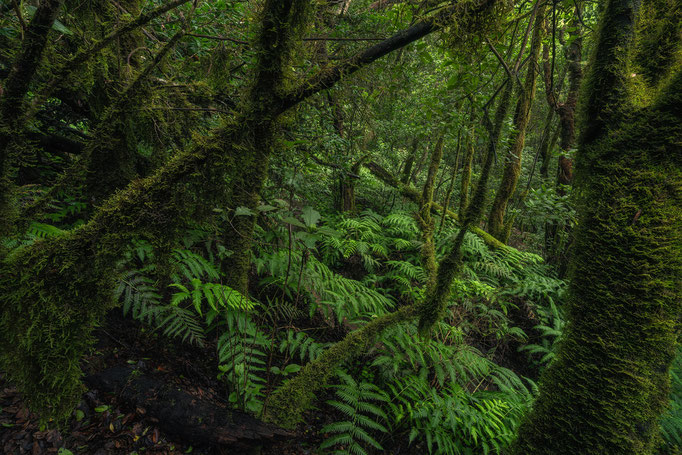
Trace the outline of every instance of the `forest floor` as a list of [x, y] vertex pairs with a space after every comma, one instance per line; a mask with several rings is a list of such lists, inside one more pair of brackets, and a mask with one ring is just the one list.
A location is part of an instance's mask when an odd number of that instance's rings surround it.
[[[186, 454], [240, 454], [259, 453], [263, 455], [294, 455], [314, 453], [322, 439], [310, 423], [290, 437], [265, 445], [259, 450], [258, 445], [236, 447], [230, 446], [197, 447], [163, 432], [153, 417], [145, 416], [144, 406], [132, 406], [115, 396], [93, 389], [86, 392], [66, 427], [61, 430], [41, 427], [35, 414], [29, 412], [17, 390], [6, 382], [4, 373], [0, 372], [0, 453], [7, 455], [71, 454], [116, 455], [144, 454], [157, 455]], [[86, 375], [98, 373], [115, 366], [131, 366], [155, 378], [160, 379], [191, 395], [228, 408], [226, 386], [216, 379], [215, 346], [199, 348], [165, 338], [120, 315], [120, 310], [114, 310], [95, 334], [98, 340], [94, 352], [85, 359], [83, 368]], [[316, 420], [325, 418], [316, 412]]]

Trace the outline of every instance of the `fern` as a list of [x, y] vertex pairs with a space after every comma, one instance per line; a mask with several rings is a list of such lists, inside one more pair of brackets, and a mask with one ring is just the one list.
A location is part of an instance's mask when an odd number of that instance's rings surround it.
[[671, 381], [670, 406], [668, 410], [661, 419], [661, 432], [664, 442], [660, 450], [662, 454], [670, 455], [679, 454], [682, 447], [682, 348], [678, 348], [677, 355], [670, 372]]
[[189, 250], [181, 249], [174, 249], [172, 255], [177, 272], [171, 275], [172, 282], [180, 282], [183, 278], [189, 281], [195, 278], [207, 278], [210, 280], [219, 280], [220, 276], [215, 266], [201, 256]]
[[553, 301], [550, 301], [550, 305], [545, 314], [540, 312], [544, 323], [534, 327], [541, 333], [541, 344], [528, 344], [518, 349], [521, 351], [525, 351], [534, 356], [535, 358], [539, 357], [538, 364], [543, 366], [549, 364], [554, 359], [562, 335], [565, 322], [561, 313]]
[[132, 312], [132, 318], [144, 321], [150, 324], [157, 320], [157, 311], [156, 307], [160, 306], [161, 296], [158, 292], [154, 281], [135, 270], [124, 273], [114, 291], [114, 297], [117, 301], [121, 301], [124, 316]]
[[263, 401], [263, 395], [261, 391], [265, 387], [266, 362], [267, 352], [271, 349], [270, 339], [262, 332], [245, 312], [233, 312], [226, 317], [227, 329], [218, 339], [217, 347], [220, 375], [227, 383], [230, 389], [229, 401], [242, 409], [257, 413], [262, 409]]
[[321, 355], [327, 344], [316, 343], [313, 339], [304, 332], [296, 332], [290, 328], [286, 333], [286, 338], [283, 338], [280, 344], [280, 352], [287, 352], [292, 358], [298, 354], [301, 363], [307, 360], [311, 361], [315, 360]]
[[336, 447], [335, 454], [351, 454], [366, 455], [368, 446], [378, 450], [384, 450], [372, 433], [388, 433], [387, 428], [378, 421], [386, 421], [388, 417], [379, 405], [389, 402], [387, 394], [375, 385], [367, 382], [358, 382], [345, 372], [339, 370], [338, 374], [343, 383], [331, 387], [336, 389], [337, 400], [331, 400], [326, 402], [342, 414], [345, 420], [332, 423], [322, 428], [321, 433], [329, 433], [333, 434], [319, 446], [320, 451]]
[[194, 311], [177, 306], [170, 306], [161, 306], [156, 308], [155, 318], [159, 321], [156, 328], [163, 329], [163, 335], [173, 338], [178, 337], [185, 341], [204, 347], [205, 339], [205, 332], [202, 324], [196, 317]]

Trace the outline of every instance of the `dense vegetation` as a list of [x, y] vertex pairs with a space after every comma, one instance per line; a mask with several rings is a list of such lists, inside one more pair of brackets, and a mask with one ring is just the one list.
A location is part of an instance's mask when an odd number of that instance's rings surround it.
[[[682, 301], [682, 4], [677, 0], [522, 1], [492, 0], [214, 0], [0, 0], [0, 369], [45, 428], [65, 433], [83, 419], [84, 371], [92, 375], [97, 339], [115, 330], [121, 317], [141, 338], [155, 337], [211, 366], [218, 395], [231, 408], [291, 431], [319, 453], [682, 454], [682, 365], [679, 342]], [[61, 453], [90, 453], [87, 447], [63, 447]], [[141, 364], [130, 379], [155, 373]]]

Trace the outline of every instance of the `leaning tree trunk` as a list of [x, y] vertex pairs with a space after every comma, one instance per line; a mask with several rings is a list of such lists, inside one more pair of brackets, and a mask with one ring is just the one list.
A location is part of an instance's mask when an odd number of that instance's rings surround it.
[[[673, 51], [680, 48], [680, 9], [675, 10], [669, 2], [644, 2], [640, 13], [629, 0], [610, 0], [606, 6], [587, 84], [585, 115], [577, 159], [576, 187], [580, 195], [578, 228], [572, 262], [568, 323], [559, 352], [541, 380], [539, 396], [530, 415], [521, 426], [513, 454], [654, 454], [660, 438], [658, 421], [668, 402], [669, 369], [676, 352], [682, 301], [682, 85], [682, 67], [674, 58], [662, 63], [668, 42], [655, 35], [666, 27], [645, 28], [652, 17], [675, 28]], [[659, 95], [646, 101], [631, 91], [633, 83]], [[643, 46], [651, 46], [643, 61], [622, 58]], [[648, 63], [659, 67], [656, 77], [637, 72]]]
[[488, 221], [489, 225], [489, 233], [501, 241], [506, 243], [511, 226], [505, 226], [505, 213], [509, 202], [513, 196], [520, 176], [522, 154], [525, 143], [526, 129], [530, 119], [531, 107], [534, 98], [536, 86], [536, 70], [535, 66], [538, 59], [543, 32], [544, 14], [547, 5], [543, 3], [538, 8], [536, 13], [533, 36], [531, 44], [530, 57], [527, 74], [516, 109], [514, 125], [515, 136], [503, 173], [501, 182], [492, 205]]

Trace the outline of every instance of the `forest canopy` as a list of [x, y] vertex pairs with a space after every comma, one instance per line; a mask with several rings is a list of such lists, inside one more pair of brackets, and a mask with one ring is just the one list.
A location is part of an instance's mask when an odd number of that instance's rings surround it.
[[682, 353], [679, 344], [682, 303], [682, 5], [679, 0], [213, 0], [0, 0], [0, 391], [0, 451], [7, 453], [223, 453], [223, 449], [266, 453], [603, 454], [682, 454]]

